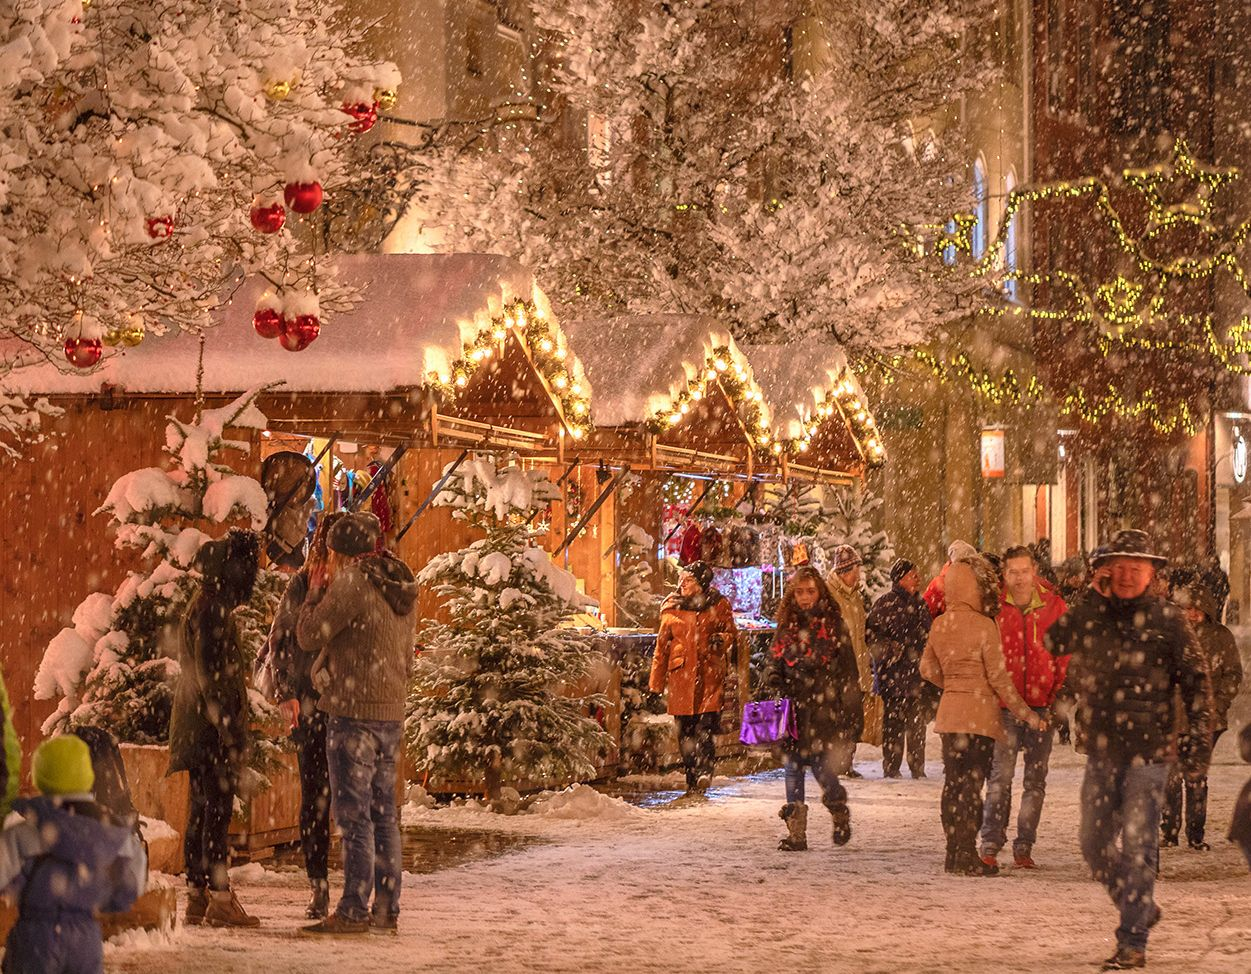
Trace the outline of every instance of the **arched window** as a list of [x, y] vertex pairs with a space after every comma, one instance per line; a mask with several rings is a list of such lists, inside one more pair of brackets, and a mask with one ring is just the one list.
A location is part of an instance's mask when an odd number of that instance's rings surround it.
[[987, 246], [988, 228], [988, 201], [987, 182], [984, 162], [980, 157], [975, 161], [973, 169], [974, 211], [975, 222], [971, 241], [972, 255], [975, 260], [980, 260], [985, 254]]
[[[1004, 269], [1006, 273], [1011, 274], [1016, 272], [1019, 266], [1018, 249], [1018, 225], [1015, 214], [1008, 223], [1004, 238]], [[1004, 291], [1008, 298], [1014, 301], [1019, 297], [1019, 282], [1012, 277], [1005, 281]], [[1004, 184], [1004, 191], [1005, 207], [1015, 187], [1015, 176], [1011, 170], [1005, 175]]]

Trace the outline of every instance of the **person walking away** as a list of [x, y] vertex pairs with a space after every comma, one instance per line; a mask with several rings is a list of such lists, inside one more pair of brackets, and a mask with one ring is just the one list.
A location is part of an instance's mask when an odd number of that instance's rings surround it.
[[301, 789], [300, 814], [300, 845], [312, 894], [304, 915], [309, 919], [324, 919], [329, 913], [328, 861], [330, 842], [330, 789], [326, 747], [327, 717], [317, 705], [319, 695], [312, 681], [313, 656], [300, 650], [296, 633], [299, 614], [305, 605], [316, 605], [330, 584], [327, 533], [345, 512], [328, 512], [320, 519], [312, 537], [305, 565], [291, 577], [277, 610], [266, 645], [264, 663], [271, 675], [272, 695], [287, 720], [296, 747]]
[[667, 693], [667, 712], [677, 720], [679, 748], [685, 773], [687, 797], [701, 796], [710, 786], [715, 767], [715, 739], [724, 702], [725, 684], [729, 657], [737, 636], [730, 602], [712, 586], [713, 570], [702, 561], [695, 561], [680, 574], [678, 590], [662, 603], [660, 625], [648, 683], [652, 693]]
[[874, 657], [875, 691], [882, 697], [884, 704], [882, 744], [884, 778], [899, 778], [906, 745], [908, 767], [913, 778], [925, 778], [925, 737], [928, 703], [923, 697], [919, 667], [931, 625], [928, 607], [918, 593], [920, 582], [918, 571], [911, 562], [901, 557], [890, 568], [892, 588], [877, 600], [866, 619], [866, 637]]
[[1183, 716], [1183, 729], [1178, 742], [1178, 758], [1169, 773], [1162, 816], [1162, 835], [1164, 846], [1178, 846], [1184, 804], [1187, 843], [1190, 848], [1203, 851], [1211, 849], [1205, 838], [1209, 769], [1213, 749], [1228, 725], [1228, 711], [1241, 685], [1243, 673], [1239, 650], [1231, 631], [1219, 622], [1216, 599], [1201, 575], [1173, 593], [1173, 601], [1181, 607], [1196, 636], [1202, 666], [1210, 688], [1210, 735], [1192, 732], [1188, 713]]
[[313, 682], [320, 694], [316, 705], [327, 717], [326, 747], [333, 814], [341, 830], [344, 860], [344, 891], [333, 914], [303, 930], [311, 934], [398, 933], [402, 867], [396, 796], [398, 751], [401, 743], [408, 679], [415, 646], [417, 583], [408, 565], [386, 552], [376, 553], [382, 527], [374, 514], [354, 512], [333, 524], [326, 533], [330, 581], [322, 599], [302, 606], [295, 631], [301, 649], [314, 655]]
[[44, 741], [34, 753], [32, 777], [41, 797], [17, 800], [15, 807], [24, 820], [0, 832], [0, 888], [17, 898], [18, 918], [7, 938], [2, 969], [5, 974], [103, 974], [103, 941], [97, 913], [127, 911], [144, 891], [147, 883], [147, 858], [141, 840], [131, 826], [114, 823], [93, 799], [94, 776], [88, 746], [75, 735], [67, 734]]
[[250, 600], [259, 568], [259, 539], [255, 533], [234, 528], [222, 539], [204, 543], [193, 563], [201, 577], [199, 589], [192, 596], [178, 634], [180, 670], [174, 693], [169, 733], [170, 773], [188, 771], [190, 800], [184, 842], [188, 896], [186, 924], [252, 928], [261, 922], [244, 910], [228, 881], [228, 832], [235, 796], [248, 751], [247, 659], [235, 611]]
[[1017, 692], [1048, 725], [1035, 731], [1016, 718], [1002, 703], [1001, 718], [1004, 733], [995, 746], [985, 804], [981, 837], [981, 859], [998, 867], [997, 855], [1006, 843], [1012, 799], [1012, 786], [1019, 754], [1023, 754], [1022, 786], [1013, 854], [1017, 868], [1036, 868], [1032, 855], [1042, 811], [1054, 731], [1050, 725], [1052, 709], [1065, 679], [1068, 658], [1051, 656], [1044, 644], [1045, 634], [1067, 609], [1063, 599], [1037, 579], [1035, 558], [1026, 546], [1008, 548], [1003, 557], [1005, 581], [998, 620], [1005, 666]]
[[998, 867], [981, 862], [976, 844], [983, 813], [982, 787], [991, 766], [995, 743], [1004, 736], [999, 701], [1004, 700], [1013, 714], [1034, 730], [1042, 730], [1043, 720], [1021, 699], [1005, 669], [998, 628], [985, 612], [993, 571], [990, 566], [961, 561], [949, 565], [945, 585], [946, 610], [932, 625], [920, 666], [921, 676], [942, 690], [935, 726], [942, 739], [945, 778], [940, 811], [947, 843], [945, 871], [974, 877], [998, 875]]
[[1104, 963], [1105, 971], [1144, 968], [1149, 932], [1161, 916], [1153, 894], [1158, 870], [1161, 810], [1175, 736], [1174, 693], [1181, 692], [1197, 734], [1207, 732], [1206, 689], [1195, 639], [1177, 606], [1147, 594], [1163, 557], [1153, 552], [1149, 535], [1138, 529], [1118, 532], [1105, 553], [1112, 576], [1107, 597], [1094, 590], [1057, 622], [1047, 635], [1047, 647], [1055, 655], [1071, 655], [1068, 679], [1077, 696], [1077, 721], [1086, 736], [1087, 762], [1081, 793], [1080, 847], [1095, 879], [1104, 885], [1120, 914], [1115, 953]]
[[806, 832], [808, 809], [805, 798], [805, 770], [810, 767], [822, 791], [822, 801], [832, 817], [832, 839], [835, 845], [845, 845], [852, 837], [847, 793], [837, 774], [861, 734], [863, 715], [862, 690], [852, 643], [838, 607], [818, 571], [810, 567], [797, 568], [785, 590], [778, 616], [778, 627], [761, 684], [765, 695], [790, 699], [795, 717], [795, 736], [783, 742], [786, 791], [786, 803], [779, 812], [789, 831], [778, 847], [785, 852], [807, 850]]
[[979, 557], [976, 548], [967, 542], [960, 540], [954, 540], [947, 548], [947, 560], [939, 574], [932, 579], [925, 588], [923, 596], [933, 619], [945, 612], [945, 586], [946, 574], [951, 564], [961, 561], [971, 561]]
[[[850, 637], [857, 665], [857, 670], [865, 708], [861, 738], [872, 744], [880, 744], [881, 724], [881, 712], [879, 706], [870, 707], [870, 696], [873, 692], [872, 662], [866, 639], [866, 604], [862, 589], [862, 560], [856, 549], [843, 543], [834, 549], [833, 566], [826, 580], [829, 592], [837, 604]], [[854, 767], [854, 747], [845, 754], [845, 764], [838, 770], [850, 779], [863, 777]]]

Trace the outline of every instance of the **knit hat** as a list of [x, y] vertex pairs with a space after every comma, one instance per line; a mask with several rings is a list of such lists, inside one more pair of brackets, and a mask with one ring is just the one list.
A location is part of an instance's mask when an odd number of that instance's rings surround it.
[[32, 777], [37, 788], [43, 795], [68, 795], [89, 794], [93, 789], [95, 777], [88, 746], [82, 739], [72, 734], [64, 734], [44, 741], [37, 749], [33, 758]]
[[833, 570], [835, 574], [840, 574], [858, 565], [862, 565], [863, 561], [855, 548], [847, 544], [840, 544], [834, 549]]
[[330, 529], [327, 535], [327, 545], [329, 549], [345, 556], [358, 556], [374, 552], [381, 536], [381, 525], [379, 520], [373, 513], [359, 512], [342, 517]]
[[915, 569], [915, 565], [907, 559], [899, 558], [892, 565], [889, 571], [889, 576], [893, 584], [898, 584], [907, 574]]
[[975, 547], [967, 542], [960, 540], [952, 541], [947, 550], [948, 562], [966, 561], [971, 560], [977, 557], [978, 553]]
[[685, 567], [686, 572], [692, 575], [702, 590], [707, 591], [711, 585], [713, 579], [714, 573], [712, 568], [702, 561], [695, 561]]

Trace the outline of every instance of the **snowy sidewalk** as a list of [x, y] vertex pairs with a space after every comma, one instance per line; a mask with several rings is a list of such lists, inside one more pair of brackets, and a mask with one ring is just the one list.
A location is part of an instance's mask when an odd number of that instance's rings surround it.
[[[989, 879], [950, 878], [942, 872], [943, 844], [938, 814], [941, 768], [931, 760], [928, 780], [849, 781], [855, 837], [845, 849], [831, 847], [824, 811], [814, 806], [808, 854], [776, 853], [782, 788], [780, 772], [728, 781], [703, 806], [643, 810], [601, 797], [602, 815], [589, 819], [522, 816], [507, 819], [464, 809], [419, 813], [421, 824], [534, 832], [548, 841], [514, 854], [426, 875], [407, 874], [400, 937], [323, 940], [297, 935], [307, 891], [297, 873], [269, 873], [238, 884], [241, 900], [265, 922], [259, 931], [178, 930], [171, 940], [108, 947], [108, 970], [152, 974], [171, 971], [353, 974], [366, 971], [692, 971], [1003, 974], [1007, 972], [1087, 972], [1112, 951], [1113, 911], [1103, 891], [1087, 878], [1076, 844], [1081, 759], [1057, 745], [1036, 857], [1043, 868]], [[1209, 836], [1214, 851], [1165, 850], [1158, 896], [1165, 915], [1150, 944], [1149, 971], [1245, 974], [1251, 969], [1251, 880], [1240, 855], [1223, 840], [1236, 793], [1251, 771], [1246, 765], [1224, 764], [1213, 769]], [[865, 760], [857, 766], [868, 775], [881, 770]]]

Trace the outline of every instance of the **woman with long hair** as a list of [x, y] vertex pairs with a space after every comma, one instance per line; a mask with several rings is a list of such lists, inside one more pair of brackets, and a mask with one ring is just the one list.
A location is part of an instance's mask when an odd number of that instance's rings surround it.
[[295, 631], [301, 608], [317, 603], [332, 582], [336, 560], [326, 544], [330, 528], [345, 515], [341, 512], [329, 512], [320, 519], [312, 537], [304, 567], [291, 578], [274, 618], [269, 638], [267, 664], [272, 675], [273, 694], [291, 728], [292, 738], [296, 745], [301, 784], [300, 839], [312, 895], [305, 915], [310, 919], [325, 919], [329, 910], [328, 859], [330, 840], [330, 789], [326, 747], [327, 719], [317, 706], [319, 696], [312, 679], [314, 656], [299, 649]]
[[702, 562], [693, 562], [681, 573], [678, 591], [667, 598], [661, 607], [661, 620], [649, 683], [651, 693], [667, 692], [667, 712], [676, 718], [688, 796], [702, 795], [710, 785], [715, 765], [715, 738], [724, 701], [725, 680], [730, 653], [737, 636], [730, 602], [712, 586], [713, 570]]
[[991, 615], [998, 607], [998, 583], [992, 566], [982, 558], [950, 564], [945, 582], [946, 610], [933, 624], [920, 665], [921, 676], [943, 690], [934, 727], [941, 736], [945, 778], [940, 813], [947, 841], [946, 872], [982, 877], [998, 874], [998, 867], [981, 861], [975, 843], [982, 825], [984, 784], [991, 767], [995, 743], [1004, 735], [999, 702], [1034, 730], [1043, 730], [1045, 722], [1023, 701], [1006, 669], [998, 628]]
[[833, 844], [842, 845], [851, 840], [851, 826], [847, 792], [837, 776], [863, 730], [863, 699], [856, 658], [849, 633], [837, 605], [817, 569], [805, 566], [797, 569], [786, 586], [779, 610], [777, 632], [762, 683], [768, 694], [790, 700], [795, 716], [794, 736], [784, 739], [786, 801], [779, 813], [789, 832], [779, 845], [781, 851], [803, 851], [807, 849], [806, 832], [808, 807], [805, 801], [805, 773], [810, 767], [822, 791], [822, 800], [832, 817]]

